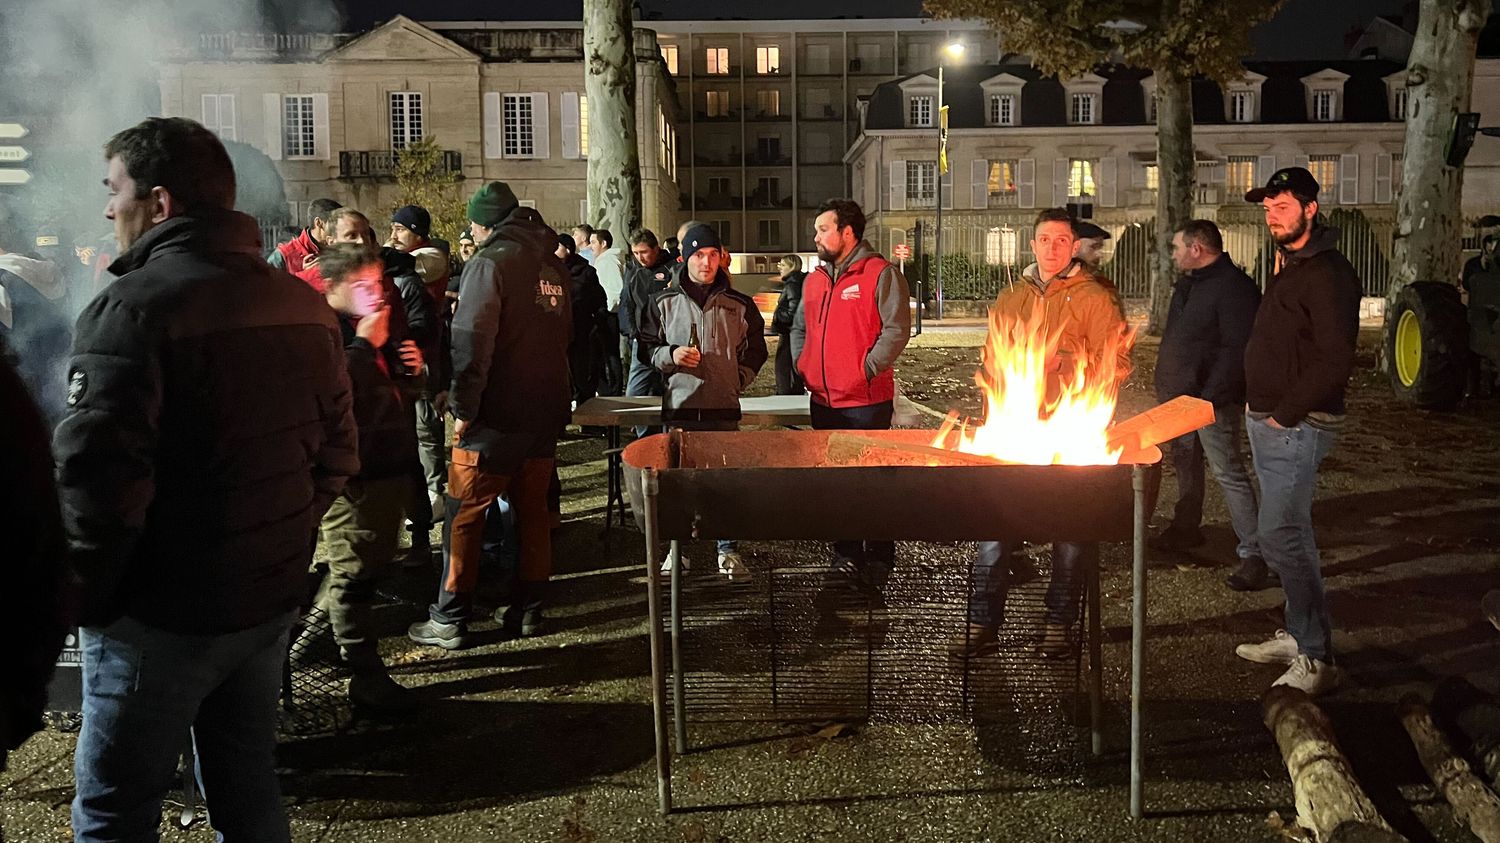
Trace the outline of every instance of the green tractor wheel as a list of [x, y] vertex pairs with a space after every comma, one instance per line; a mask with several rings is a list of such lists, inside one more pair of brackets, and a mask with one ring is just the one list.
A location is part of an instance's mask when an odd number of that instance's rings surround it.
[[1451, 409], [1463, 396], [1466, 384], [1468, 358], [1466, 313], [1457, 288], [1449, 283], [1418, 282], [1407, 285], [1400, 293], [1388, 321], [1386, 350], [1393, 390], [1399, 399], [1423, 409]]

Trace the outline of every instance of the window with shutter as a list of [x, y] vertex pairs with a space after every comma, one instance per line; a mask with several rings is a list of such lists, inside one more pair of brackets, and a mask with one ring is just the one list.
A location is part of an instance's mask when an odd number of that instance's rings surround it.
[[532, 102], [531, 94], [504, 94], [502, 128], [503, 136], [502, 147], [504, 157], [533, 157], [536, 152]]
[[283, 156], [288, 159], [310, 159], [316, 156], [316, 143], [313, 101], [312, 95], [288, 95], [282, 98], [282, 114]]

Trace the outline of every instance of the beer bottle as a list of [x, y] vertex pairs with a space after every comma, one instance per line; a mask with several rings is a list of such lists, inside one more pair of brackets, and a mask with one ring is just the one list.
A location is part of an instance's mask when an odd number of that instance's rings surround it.
[[690, 334], [688, 342], [688, 347], [696, 350], [700, 348], [700, 341], [696, 321], [691, 323], [690, 330]]

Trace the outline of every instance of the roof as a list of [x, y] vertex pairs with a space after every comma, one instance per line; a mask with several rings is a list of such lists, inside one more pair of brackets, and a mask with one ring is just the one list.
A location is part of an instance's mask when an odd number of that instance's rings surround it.
[[[345, 0], [345, 26], [354, 29], [364, 29], [401, 13], [423, 21], [582, 21], [583, 0], [554, 0], [544, 3], [515, 0]], [[795, 0], [758, 0], [754, 3], [726, 0], [705, 3], [700, 0], [634, 0], [638, 22], [646, 24], [653, 20], [685, 21], [732, 20], [858, 19], [863, 18], [918, 18], [923, 16], [921, 0], [864, 0], [857, 4], [845, 4], [847, 8], [858, 8], [858, 14], [820, 13], [820, 8]]]
[[[1403, 69], [1399, 63], [1380, 60], [1245, 62], [1246, 70], [1267, 77], [1262, 86], [1261, 123], [1308, 123], [1302, 79], [1328, 68], [1346, 75], [1342, 122], [1391, 122], [1384, 78]], [[1064, 84], [1054, 77], [1047, 77], [1025, 63], [945, 68], [944, 102], [949, 108], [950, 129], [987, 128], [982, 82], [1005, 73], [1027, 80], [1021, 92], [1020, 121], [1024, 127], [1068, 126]], [[1151, 75], [1149, 71], [1117, 66], [1095, 69], [1095, 73], [1104, 79], [1100, 116], [1102, 125], [1147, 125], [1146, 101], [1142, 81]], [[921, 76], [936, 77], [936, 69], [910, 75], [878, 86], [870, 97], [865, 126], [873, 130], [906, 128], [902, 83]], [[1224, 95], [1218, 84], [1207, 78], [1193, 80], [1194, 124], [1226, 124]]]

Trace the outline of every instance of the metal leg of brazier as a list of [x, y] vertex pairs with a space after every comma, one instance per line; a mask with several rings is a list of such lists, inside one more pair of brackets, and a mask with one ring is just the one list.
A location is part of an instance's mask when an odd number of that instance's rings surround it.
[[670, 814], [672, 807], [671, 763], [666, 710], [666, 667], [664, 663], [664, 643], [662, 639], [662, 611], [660, 590], [658, 582], [659, 562], [657, 558], [658, 536], [658, 475], [655, 469], [648, 468], [643, 471], [643, 515], [646, 551], [646, 584], [648, 595], [648, 639], [651, 652], [652, 698], [659, 807], [661, 814]]
[[670, 634], [672, 669], [673, 709], [676, 751], [680, 756], [688, 751], [684, 689], [684, 674], [681, 647], [682, 617], [681, 592], [681, 582], [684, 575], [679, 541], [672, 540], [668, 554], [671, 561], [670, 590]]
[[1131, 641], [1130, 812], [1132, 818], [1140, 819], [1143, 815], [1143, 774], [1144, 750], [1142, 738], [1143, 724], [1144, 651], [1147, 595], [1145, 557], [1145, 534], [1148, 514], [1145, 506], [1146, 466], [1137, 465], [1132, 468], [1132, 486], [1134, 494], [1132, 635]]
[[1087, 600], [1087, 631], [1089, 670], [1089, 695], [1091, 739], [1092, 752], [1096, 757], [1103, 754], [1102, 658], [1100, 606], [1100, 578], [1099, 561], [1096, 555], [1086, 566]]

